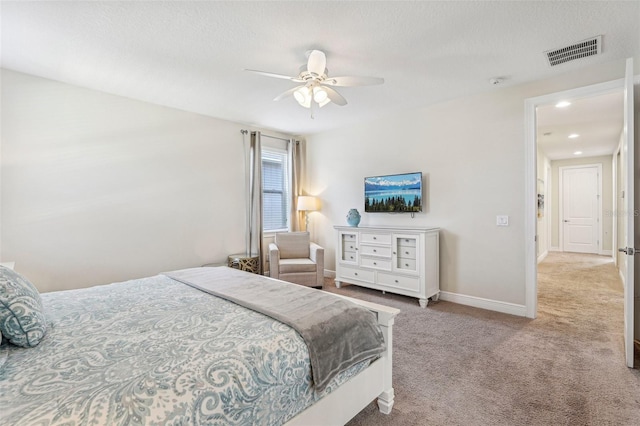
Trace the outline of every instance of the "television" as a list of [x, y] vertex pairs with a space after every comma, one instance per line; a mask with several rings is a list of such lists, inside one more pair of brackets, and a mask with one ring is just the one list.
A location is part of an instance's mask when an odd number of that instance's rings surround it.
[[413, 213], [422, 211], [422, 172], [365, 177], [364, 181], [365, 203], [365, 212], [372, 213]]

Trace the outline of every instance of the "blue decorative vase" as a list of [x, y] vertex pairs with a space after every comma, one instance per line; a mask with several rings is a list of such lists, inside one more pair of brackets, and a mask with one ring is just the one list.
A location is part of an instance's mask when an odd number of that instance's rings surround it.
[[346, 217], [347, 218], [347, 222], [349, 226], [357, 227], [360, 222], [361, 218], [361, 217], [357, 209], [353, 208], [351, 209], [350, 209]]

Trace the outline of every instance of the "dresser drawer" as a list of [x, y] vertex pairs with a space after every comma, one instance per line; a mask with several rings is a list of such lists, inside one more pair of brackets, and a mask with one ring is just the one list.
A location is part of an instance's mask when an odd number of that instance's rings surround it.
[[398, 246], [397, 256], [400, 258], [407, 259], [411, 259], [415, 260], [416, 258], [416, 249], [415, 247], [401, 246], [399, 248]]
[[416, 260], [412, 259], [398, 258], [396, 264], [398, 269], [410, 271], [415, 271], [417, 270], [416, 265]]
[[346, 234], [341, 234], [342, 240], [346, 242], [346, 241], [350, 241], [355, 242], [356, 240], [356, 234], [350, 234], [344, 233]]
[[373, 283], [374, 279], [374, 271], [369, 271], [352, 268], [346, 267], [342, 267], [340, 270], [340, 278], [345, 279], [349, 279], [349, 278], [362, 281]]
[[382, 259], [368, 258], [362, 257], [360, 264], [361, 266], [385, 270], [391, 270], [391, 261], [389, 260]]
[[352, 262], [356, 262], [357, 260], [357, 253], [354, 251], [344, 251], [342, 254], [342, 259], [343, 261]]
[[361, 242], [363, 243], [367, 243], [386, 244], [391, 245], [391, 234], [371, 233], [367, 233], [363, 232], [360, 234]]
[[413, 291], [419, 291], [420, 287], [420, 282], [418, 278], [400, 276], [391, 274], [379, 273], [378, 276], [378, 282], [386, 286], [396, 288]]
[[345, 241], [343, 244], [343, 251], [347, 251], [354, 252], [358, 249], [355, 248], [357, 247], [355, 242], [353, 241]]
[[391, 247], [387, 246], [376, 246], [362, 245], [360, 248], [361, 255], [368, 255], [385, 257], [390, 258], [391, 256]]
[[397, 241], [399, 247], [416, 247], [417, 243], [417, 242], [416, 238], [411, 238], [399, 237], [398, 236]]

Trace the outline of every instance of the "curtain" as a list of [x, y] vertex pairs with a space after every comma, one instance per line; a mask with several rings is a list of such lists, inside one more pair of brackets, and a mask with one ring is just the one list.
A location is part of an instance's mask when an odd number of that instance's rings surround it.
[[262, 248], [263, 234], [263, 214], [262, 199], [263, 195], [262, 182], [262, 160], [261, 137], [260, 132], [251, 132], [249, 150], [249, 169], [247, 215], [247, 255], [258, 255], [258, 273], [263, 275], [263, 252]]
[[303, 230], [304, 217], [304, 213], [297, 210], [297, 199], [299, 195], [303, 195], [302, 190], [303, 184], [302, 179], [304, 175], [303, 165], [303, 143], [290, 138], [288, 145], [289, 157], [289, 164], [291, 180], [290, 203], [290, 227], [291, 231], [298, 231]]

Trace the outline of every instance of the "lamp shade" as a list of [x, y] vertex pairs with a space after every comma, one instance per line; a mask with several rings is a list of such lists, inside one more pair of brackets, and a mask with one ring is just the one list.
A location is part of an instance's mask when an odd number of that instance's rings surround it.
[[298, 196], [297, 201], [297, 211], [313, 211], [318, 210], [318, 198], [311, 196]]

